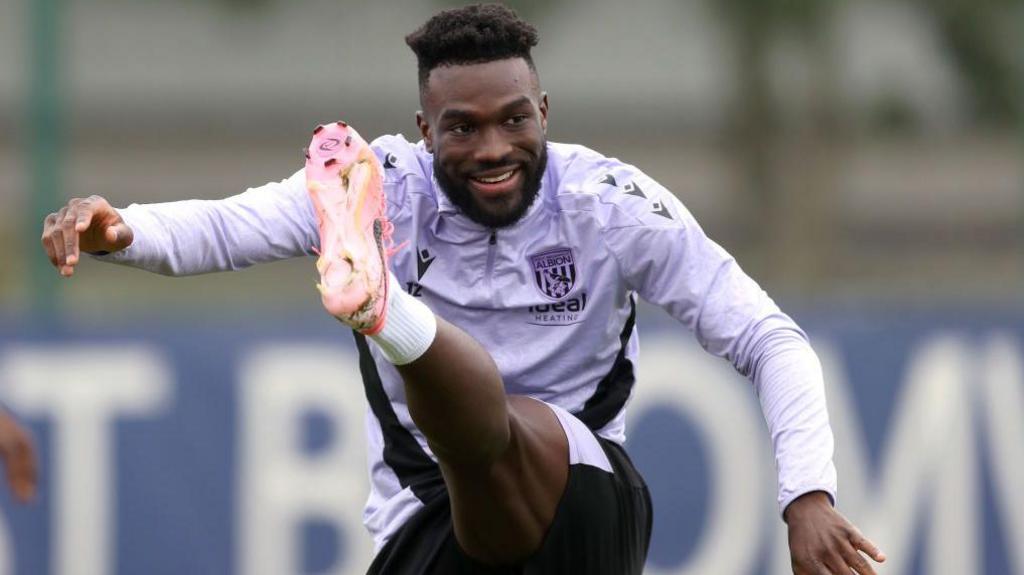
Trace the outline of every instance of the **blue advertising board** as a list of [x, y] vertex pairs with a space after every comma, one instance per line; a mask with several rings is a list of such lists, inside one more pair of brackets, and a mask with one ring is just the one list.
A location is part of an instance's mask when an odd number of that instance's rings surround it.
[[[41, 492], [34, 505], [18, 505], [0, 488], [0, 574], [361, 573], [373, 555], [372, 546], [360, 523], [367, 488], [364, 437], [365, 405], [351, 336], [328, 320], [265, 319], [196, 325], [154, 319], [103, 329], [23, 322], [0, 327], [0, 396], [33, 431], [41, 462]], [[1024, 388], [1024, 321], [979, 313], [949, 314], [827, 313], [799, 316], [823, 362], [840, 480], [839, 508], [888, 553], [887, 573], [1024, 573]], [[770, 443], [753, 388], [725, 362], [705, 354], [680, 327], [645, 309], [641, 319], [640, 381], [630, 405], [627, 448], [650, 484], [655, 502], [655, 530], [647, 571], [652, 574], [789, 573], [785, 526], [779, 515]]]

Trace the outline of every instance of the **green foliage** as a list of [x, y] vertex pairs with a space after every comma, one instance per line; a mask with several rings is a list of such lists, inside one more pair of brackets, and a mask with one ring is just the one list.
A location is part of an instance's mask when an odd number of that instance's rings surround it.
[[[1024, 22], [1024, 0], [904, 0], [918, 3], [922, 9], [934, 17], [948, 56], [964, 81], [974, 104], [975, 119], [983, 124], [1000, 125], [1010, 122], [1024, 123], [1024, 61], [1020, 58], [1024, 51], [1024, 36], [1019, 29]], [[771, 37], [778, 32], [788, 30], [814, 42], [826, 33], [829, 12], [838, 4], [833, 0], [710, 0], [732, 31], [740, 49], [741, 77], [760, 73], [761, 59]], [[884, 103], [884, 125], [903, 125], [907, 111], [892, 101]]]
[[825, 15], [835, 5], [835, 1], [825, 0], [714, 0], [713, 5], [717, 7], [726, 19], [734, 24], [749, 25], [767, 32], [778, 28], [794, 28], [798, 30], [805, 30], [819, 25]]
[[945, 45], [951, 58], [971, 92], [976, 119], [983, 123], [997, 125], [1009, 122], [1024, 123], [1022, 70], [1015, 58], [1024, 48], [1021, 30], [1015, 29], [1022, 21], [1022, 2], [1018, 0], [948, 0], [930, 1], [920, 0], [923, 6], [935, 15]]

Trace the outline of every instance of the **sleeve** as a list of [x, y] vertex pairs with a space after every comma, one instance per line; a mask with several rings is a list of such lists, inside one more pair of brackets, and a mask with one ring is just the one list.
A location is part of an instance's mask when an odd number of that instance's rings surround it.
[[134, 204], [118, 211], [134, 234], [133, 242], [126, 250], [104, 255], [93, 255], [96, 259], [138, 268], [165, 275], [178, 276], [242, 269], [254, 264], [311, 254], [320, 241], [315, 214], [305, 186], [304, 171], [300, 170], [288, 179], [249, 189], [243, 193], [222, 200], [193, 200], [153, 204]]
[[659, 306], [688, 327], [707, 351], [730, 361], [737, 371], [751, 380], [767, 423], [777, 465], [780, 511], [800, 495], [813, 491], [826, 491], [835, 502], [837, 477], [833, 462], [833, 437], [828, 417], [820, 363], [805, 334], [741, 268], [725, 250], [709, 239], [683, 205], [670, 192], [648, 180], [642, 182], [645, 194], [621, 199], [620, 204], [630, 203], [628, 213], [605, 231], [606, 245], [617, 260], [628, 285], [648, 301]]

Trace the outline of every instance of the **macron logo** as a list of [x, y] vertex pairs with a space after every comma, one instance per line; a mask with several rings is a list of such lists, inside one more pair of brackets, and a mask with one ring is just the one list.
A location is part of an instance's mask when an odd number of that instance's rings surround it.
[[422, 278], [432, 263], [436, 258], [436, 256], [432, 256], [427, 249], [422, 249], [417, 252], [417, 279], [422, 281]]

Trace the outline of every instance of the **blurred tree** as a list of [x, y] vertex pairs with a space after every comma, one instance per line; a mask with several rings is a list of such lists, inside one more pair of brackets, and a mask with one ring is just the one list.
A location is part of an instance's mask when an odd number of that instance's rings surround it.
[[[39, 244], [39, 225], [54, 206], [60, 205], [64, 196], [64, 183], [63, 168], [67, 146], [64, 62], [66, 55], [67, 4], [60, 0], [37, 0], [31, 3], [28, 22], [30, 26], [28, 69], [31, 73], [27, 102], [27, 122], [23, 127], [26, 132], [27, 153], [32, 190], [30, 197], [29, 217], [24, 225], [25, 246], [37, 251]], [[57, 317], [57, 276], [47, 260], [38, 256], [29, 260], [31, 264], [28, 286], [35, 318], [48, 320]]]
[[1024, 2], [1020, 0], [918, 0], [924, 8], [935, 15], [945, 43], [953, 60], [973, 97], [975, 119], [984, 124], [999, 127], [1011, 122], [1020, 123], [1024, 117], [1021, 71], [1019, 63], [1014, 61], [1024, 50], [1023, 34], [1019, 28], [1019, 19]]
[[[841, 218], [834, 202], [840, 130], [831, 29], [837, 3], [830, 0], [711, 0], [709, 4], [719, 13], [728, 30], [735, 48], [737, 89], [731, 131], [744, 175], [745, 192], [752, 201], [747, 224], [760, 240], [762, 275], [795, 291], [811, 287], [829, 271], [825, 267], [841, 254], [832, 253]], [[1003, 130], [1015, 124], [1024, 128], [1024, 36], [1020, 32], [1020, 23], [1024, 18], [1024, 0], [904, 0], [917, 3], [935, 18], [941, 38], [971, 97], [975, 122]], [[782, 36], [797, 39], [809, 64], [810, 82], [807, 105], [791, 125], [782, 126], [778, 96], [772, 93], [771, 53]], [[886, 99], [877, 110], [877, 128], [901, 130], [912, 127], [913, 112], [901, 98]]]
[[[743, 192], [749, 198], [746, 227], [753, 232], [762, 255], [753, 264], [756, 274], [792, 293], [799, 293], [814, 285], [817, 277], [824, 273], [833, 244], [835, 213], [832, 205], [834, 184], [834, 142], [837, 128], [832, 60], [827, 41], [831, 12], [836, 4], [829, 0], [714, 0], [711, 4], [718, 12], [726, 25], [735, 48], [737, 89], [731, 129], [732, 144], [738, 151], [745, 184]], [[800, 43], [811, 64], [808, 103], [800, 120], [801, 131], [784, 141], [779, 102], [772, 91], [770, 59], [774, 45], [782, 35], [789, 35]]]

